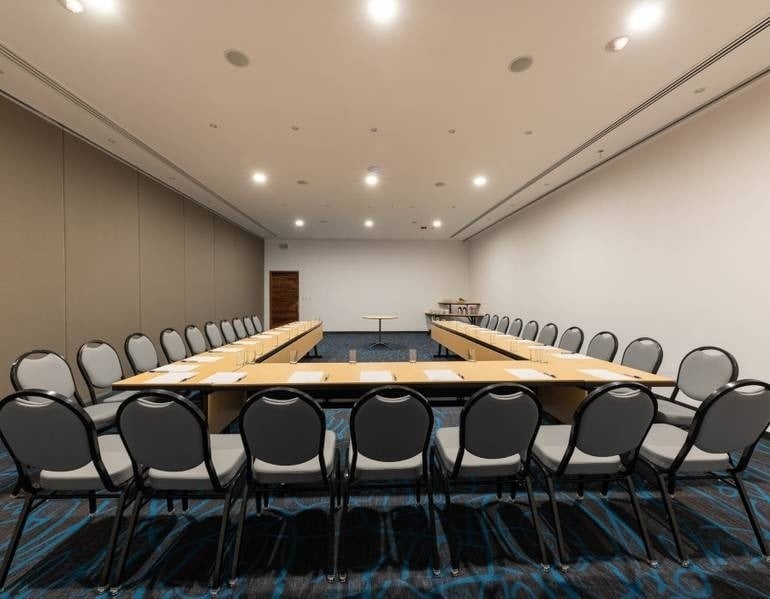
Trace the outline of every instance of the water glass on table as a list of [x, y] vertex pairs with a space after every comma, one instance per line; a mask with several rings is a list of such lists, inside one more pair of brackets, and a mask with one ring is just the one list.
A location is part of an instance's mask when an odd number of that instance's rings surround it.
[[289, 356], [289, 360], [290, 364], [296, 364], [298, 361], [298, 354], [297, 350], [290, 350]]
[[350, 364], [355, 364], [357, 361], [357, 353], [355, 349], [350, 349], [349, 352], [349, 360], [348, 360]]
[[417, 359], [417, 350], [415, 349], [409, 349], [409, 362], [412, 363], [416, 363]]

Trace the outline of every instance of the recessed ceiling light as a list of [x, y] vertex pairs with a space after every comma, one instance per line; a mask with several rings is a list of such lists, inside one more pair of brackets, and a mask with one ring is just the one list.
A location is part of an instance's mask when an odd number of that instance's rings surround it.
[[413, 221], [412, 219], [411, 224], [417, 224], [418, 221], [414, 220]]
[[291, 130], [296, 132], [300, 130], [300, 127], [295, 125], [293, 125], [292, 127], [291, 125]]
[[99, 12], [106, 13], [113, 13], [117, 11], [117, 4], [116, 0], [83, 0], [80, 4], [85, 4], [88, 8]]
[[67, 10], [75, 14], [79, 14], [85, 11], [85, 7], [80, 0], [57, 0], [59, 4]]
[[434, 183], [434, 186], [439, 187], [443, 187], [445, 186], [445, 182], [439, 181]]
[[306, 180], [297, 180], [297, 184], [302, 185], [308, 185], [309, 182]]
[[509, 69], [511, 72], [518, 73], [525, 71], [531, 67], [533, 63], [533, 60], [531, 56], [521, 56], [514, 59], [509, 65]]
[[398, 12], [398, 3], [394, 0], [369, 0], [367, 4], [367, 10], [370, 17], [376, 24], [388, 24], [394, 20]]
[[243, 52], [234, 49], [230, 49], [225, 51], [224, 55], [228, 63], [236, 67], [246, 67], [250, 62], [248, 57]]
[[700, 88], [696, 88], [693, 93], [698, 94], [704, 93], [703, 92], [707, 89], [704, 87], [698, 87]]
[[482, 175], [477, 175], [473, 180], [473, 184], [477, 187], [481, 187], [486, 185], [487, 184], [487, 180], [486, 176]]
[[265, 173], [261, 172], [255, 172], [252, 176], [253, 181], [258, 184], [263, 184], [267, 182], [267, 176]]
[[531, 130], [525, 130], [524, 133], [526, 135], [532, 135], [533, 133], [533, 131]]
[[370, 127], [370, 132], [375, 133], [379, 132], [377, 127], [372, 127], [371, 129]]
[[435, 220], [432, 222], [432, 226], [435, 228], [440, 228], [442, 225], [442, 221], [440, 220]]
[[364, 221], [364, 226], [368, 228], [372, 228], [374, 225], [374, 224], [373, 220], [368, 219]]
[[379, 182], [379, 178], [376, 174], [372, 173], [369, 173], [365, 178], [365, 183], [369, 186], [376, 186]]
[[218, 127], [218, 124], [214, 123], [209, 123], [209, 127], [215, 129], [219, 128]]
[[305, 223], [304, 224], [304, 220], [300, 219], [296, 219], [294, 223], [296, 227], [303, 227]]
[[630, 14], [628, 20], [628, 26], [631, 31], [646, 31], [658, 24], [662, 17], [663, 13], [663, 9], [661, 3], [657, 2], [646, 2], [637, 6]]
[[456, 133], [456, 129], [449, 129], [448, 132], [450, 134], [454, 134]]
[[630, 40], [629, 36], [619, 36], [609, 41], [605, 46], [605, 50], [608, 52], [618, 52], [622, 50], [626, 47]]
[[320, 220], [319, 222], [322, 224], [327, 224], [328, 221], [326, 220]]

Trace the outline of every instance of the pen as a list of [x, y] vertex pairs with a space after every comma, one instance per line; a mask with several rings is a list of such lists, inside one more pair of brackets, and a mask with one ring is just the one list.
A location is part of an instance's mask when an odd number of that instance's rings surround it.
[[326, 373], [323, 378], [322, 382], [326, 382], [328, 380], [329, 376], [329, 375], [330, 374]]
[[465, 380], [465, 377], [460, 373], [456, 373], [459, 378], [463, 380]]

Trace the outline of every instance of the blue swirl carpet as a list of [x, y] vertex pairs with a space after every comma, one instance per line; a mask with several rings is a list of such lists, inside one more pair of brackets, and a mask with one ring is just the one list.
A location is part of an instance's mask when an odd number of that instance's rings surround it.
[[[425, 496], [417, 506], [414, 495], [396, 495], [384, 492], [352, 496], [350, 517], [349, 574], [347, 583], [326, 584], [322, 571], [327, 558], [325, 497], [272, 497], [271, 509], [258, 518], [252, 508], [245, 529], [241, 574], [235, 589], [222, 588], [221, 597], [671, 597], [770, 597], [770, 565], [763, 560], [735, 489], [706, 481], [678, 487], [674, 505], [693, 565], [683, 569], [673, 558], [675, 551], [659, 495], [640, 477], [636, 483], [660, 568], [648, 567], [627, 496], [619, 489], [611, 490], [609, 500], [600, 499], [597, 488], [587, 488], [585, 501], [575, 501], [574, 489], [562, 489], [558, 496], [572, 570], [565, 574], [553, 568], [547, 574], [540, 569], [536, 542], [524, 493], [500, 501], [488, 491], [453, 495], [453, 505], [446, 511], [442, 494], [436, 496], [442, 576], [432, 577]], [[104, 555], [114, 502], [102, 501], [94, 518], [88, 518], [86, 502], [48, 502], [31, 515], [5, 589], [8, 597], [92, 597]], [[166, 514], [165, 503], [154, 502], [142, 513], [122, 597], [197, 597], [207, 595], [209, 570], [214, 556], [221, 504], [213, 501], [192, 503], [188, 513]], [[762, 441], [744, 478], [766, 538], [770, 543], [770, 442]], [[0, 551], [4, 551], [22, 505], [9, 496], [16, 474], [7, 452], [0, 448]], [[320, 350], [325, 360], [342, 360], [351, 344], [360, 342], [363, 337], [327, 335]], [[542, 486], [536, 483], [536, 498], [550, 554], [556, 552], [551, 515]], [[347, 446], [347, 410], [327, 410], [328, 427], [336, 432], [340, 450]], [[433, 352], [426, 335], [392, 335], [403, 348], [418, 347], [421, 359]], [[458, 409], [436, 409], [436, 427], [457, 423]], [[448, 570], [450, 551], [460, 551], [461, 575], [453, 579]], [[447, 543], [445, 519], [449, 518], [460, 542]]]

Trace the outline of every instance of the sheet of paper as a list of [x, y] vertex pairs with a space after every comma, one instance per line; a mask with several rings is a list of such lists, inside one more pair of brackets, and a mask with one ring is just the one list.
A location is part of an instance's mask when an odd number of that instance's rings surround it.
[[431, 381], [459, 381], [464, 379], [455, 372], [451, 370], [447, 369], [431, 369], [429, 370], [425, 370], [423, 371], [427, 378]]
[[198, 367], [193, 364], [170, 364], [166, 365], [160, 366], [152, 370], [154, 372], [189, 372], [194, 370]]
[[258, 344], [258, 341], [239, 340], [235, 342], [235, 344], [242, 345], [252, 346]]
[[617, 373], [604, 369], [578, 369], [578, 372], [580, 372], [596, 378], [611, 381], [634, 380], [633, 377]]
[[593, 359], [588, 356], [581, 354], [570, 354], [566, 353], [564, 354], [558, 354], [553, 356], [560, 359], [575, 360]]
[[317, 383], [323, 381], [325, 373], [322, 371], [298, 371], [291, 374], [286, 383]]
[[190, 378], [194, 377], [197, 373], [195, 372], [167, 372], [148, 380], [146, 383], [159, 384], [169, 384], [180, 383]]
[[508, 373], [520, 379], [525, 380], [550, 380], [553, 378], [548, 375], [544, 373], [534, 369], [520, 368], [522, 369], [505, 369]]
[[230, 347], [224, 346], [226, 347], [221, 347], [215, 348], [211, 351], [221, 353], [236, 353], [244, 351], [242, 348], [234, 347]]
[[231, 384], [236, 382], [245, 377], [247, 373], [243, 372], [217, 372], [203, 379], [201, 383], [212, 384]]
[[392, 372], [384, 370], [370, 371], [364, 371], [360, 372], [359, 379], [362, 382], [394, 382], [394, 378]]
[[222, 357], [212, 356], [192, 356], [183, 360], [184, 362], [199, 363], [212, 363], [218, 361], [222, 359]]

